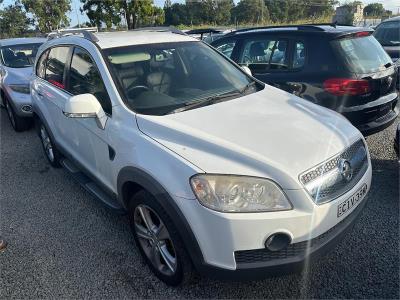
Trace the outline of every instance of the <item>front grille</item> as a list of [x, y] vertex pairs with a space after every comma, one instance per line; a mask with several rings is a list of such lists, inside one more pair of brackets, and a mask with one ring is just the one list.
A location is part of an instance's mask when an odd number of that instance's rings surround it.
[[234, 254], [236, 263], [240, 265], [263, 262], [267, 262], [275, 260], [288, 259], [296, 257], [304, 257], [315, 249], [326, 243], [334, 237], [352, 222], [358, 215], [366, 203], [361, 203], [351, 214], [324, 233], [310, 240], [292, 244], [290, 244], [287, 248], [280, 251], [273, 252], [265, 248], [252, 250], [235, 251]]
[[[327, 177], [326, 181], [329, 180], [329, 184], [323, 181], [318, 189], [317, 194], [311, 193], [312, 197], [317, 204], [325, 203], [333, 200], [347, 192], [356, 185], [365, 173], [368, 168], [368, 162], [367, 151], [363, 141], [360, 139], [349, 147], [346, 150], [325, 162], [300, 175], [300, 181], [305, 186], [309, 193], [308, 185], [313, 185], [315, 180]], [[348, 181], [340, 174], [339, 165], [342, 160], [349, 162], [352, 169], [352, 178]], [[332, 177], [334, 179], [331, 184]]]

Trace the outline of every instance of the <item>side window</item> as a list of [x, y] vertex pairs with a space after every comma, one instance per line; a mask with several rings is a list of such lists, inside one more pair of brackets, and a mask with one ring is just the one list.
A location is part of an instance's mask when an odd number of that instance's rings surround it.
[[107, 92], [100, 73], [98, 69], [88, 53], [80, 48], [75, 48], [72, 58], [69, 77], [69, 90], [72, 94], [76, 95], [88, 93], [93, 94], [98, 100], [102, 106], [103, 110], [110, 115], [112, 111], [111, 106], [111, 102], [109, 96]]
[[287, 56], [288, 48], [288, 42], [285, 40], [280, 40], [258, 39], [256, 40], [248, 40], [244, 42], [243, 48], [243, 52], [240, 59], [239, 63], [247, 65], [253, 72], [258, 73], [266, 72], [272, 70], [288, 70], [288, 60]]
[[232, 41], [227, 41], [217, 46], [216, 45], [216, 49], [222, 53], [229, 58], [233, 57], [232, 56], [233, 51], [236, 44], [236, 41], [234, 41], [230, 40]]
[[36, 70], [36, 75], [39, 77], [44, 79], [45, 77], [46, 60], [49, 52], [49, 50], [45, 50], [47, 51], [43, 52], [39, 59], [37, 63]]
[[45, 79], [50, 83], [58, 87], [64, 89], [65, 87], [64, 76], [64, 71], [66, 63], [68, 57], [69, 47], [55, 47], [50, 50], [47, 61], [46, 65], [45, 74]]
[[304, 43], [302, 42], [296, 42], [294, 47], [293, 60], [293, 69], [298, 69], [302, 68], [305, 64], [305, 60], [306, 56]]

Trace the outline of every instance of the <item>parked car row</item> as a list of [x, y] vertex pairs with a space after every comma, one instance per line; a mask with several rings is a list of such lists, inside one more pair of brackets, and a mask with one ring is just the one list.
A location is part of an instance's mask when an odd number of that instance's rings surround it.
[[[370, 117], [376, 123], [366, 122], [367, 116], [351, 119], [357, 125], [368, 124], [367, 133], [383, 128], [397, 115], [397, 97], [392, 84], [383, 87], [382, 82], [396, 74], [395, 68], [369, 32], [324, 26], [302, 28], [245, 30], [229, 34], [218, 40], [218, 50], [175, 29], [153, 28], [123, 32], [95, 33], [84, 31], [54, 34], [37, 51], [30, 86], [32, 114], [47, 159], [53, 167], [63, 167], [86, 189], [110, 208], [128, 215], [134, 238], [142, 256], [156, 276], [169, 285], [178, 285], [191, 279], [194, 270], [207, 276], [241, 279], [261, 278], [273, 274], [299, 270], [336, 244], [352, 226], [365, 205], [372, 178], [372, 169], [368, 149], [363, 136], [343, 115], [349, 117], [352, 112], [366, 114], [368, 105], [375, 108]], [[280, 83], [281, 89], [274, 87], [274, 76], [263, 77], [275, 72], [277, 79], [299, 72], [308, 83], [292, 80], [296, 89], [287, 93], [289, 85]], [[375, 55], [358, 51], [359, 43], [374, 50]], [[322, 53], [334, 62], [320, 60]], [[12, 103], [8, 95], [4, 103]], [[297, 39], [295, 31], [303, 37]], [[358, 68], [367, 68], [357, 73]]]

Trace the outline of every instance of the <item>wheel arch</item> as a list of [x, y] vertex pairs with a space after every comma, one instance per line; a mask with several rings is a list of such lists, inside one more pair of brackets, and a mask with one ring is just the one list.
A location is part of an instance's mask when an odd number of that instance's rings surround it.
[[157, 202], [166, 212], [169, 216], [180, 236], [182, 241], [186, 248], [187, 252], [190, 257], [193, 264], [199, 272], [204, 264], [204, 259], [199, 245], [187, 220], [173, 198], [168, 193], [157, 180], [143, 170], [133, 167], [125, 167], [119, 172], [117, 182], [118, 196], [120, 203], [127, 207], [129, 201], [133, 194], [141, 190], [145, 190], [155, 197]]

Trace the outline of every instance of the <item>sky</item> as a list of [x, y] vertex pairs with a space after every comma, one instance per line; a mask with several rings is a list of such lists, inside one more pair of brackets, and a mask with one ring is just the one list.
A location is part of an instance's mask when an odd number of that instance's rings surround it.
[[[78, 24], [78, 18], [81, 23], [88, 21], [86, 14], [80, 12], [81, 3], [80, 0], [71, 0], [72, 6], [71, 4], [72, 11], [68, 14], [71, 21], [71, 26]], [[400, 0], [363, 0], [364, 4], [373, 3], [382, 3], [386, 9], [391, 10], [396, 14], [400, 8]], [[165, 0], [154, 0], [155, 5], [163, 7]], [[5, 0], [3, 4], [4, 5], [14, 4], [15, 0]], [[172, 3], [184, 3], [184, 0], [172, 0]], [[340, 0], [341, 4], [348, 2], [348, 0]], [[234, 0], [236, 4], [240, 0]], [[295, 1], [297, 0], [292, 0]]]

